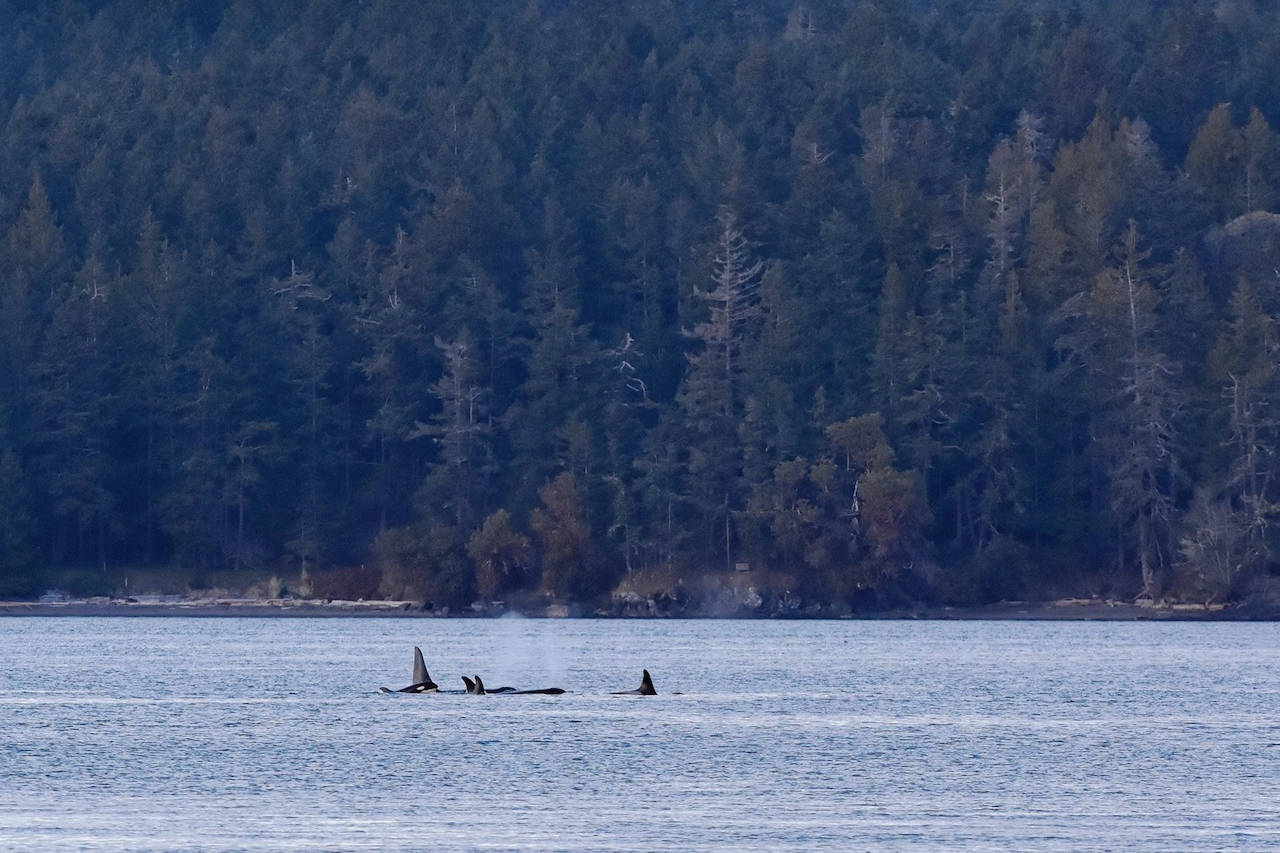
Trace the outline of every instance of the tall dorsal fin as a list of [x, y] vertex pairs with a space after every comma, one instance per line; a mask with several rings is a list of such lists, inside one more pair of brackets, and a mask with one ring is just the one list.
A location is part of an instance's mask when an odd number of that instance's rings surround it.
[[464, 683], [467, 694], [474, 694], [476, 691], [476, 683], [465, 675], [460, 677]]
[[429, 683], [431, 680], [427, 671], [422, 653], [419, 647], [415, 646], [414, 651], [413, 684]]
[[486, 692], [484, 685], [481, 678], [477, 675], [474, 678], [476, 689], [475, 691], [477, 695], [484, 695]]
[[647, 669], [643, 669], [642, 682], [638, 692], [642, 695], [656, 695], [656, 689], [655, 689], [650, 675]]

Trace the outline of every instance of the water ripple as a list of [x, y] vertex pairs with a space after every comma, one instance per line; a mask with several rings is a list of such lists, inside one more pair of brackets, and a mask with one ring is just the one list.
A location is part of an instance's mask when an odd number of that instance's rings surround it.
[[[512, 850], [928, 849], [1155, 850], [1275, 849], [1280, 843], [1280, 730], [1274, 711], [1280, 692], [1280, 629], [1272, 625], [668, 622], [85, 618], [0, 620], [0, 848], [115, 850], [347, 850], [449, 848]], [[478, 670], [491, 683], [571, 688], [565, 696], [384, 695], [376, 686], [405, 684], [414, 644], [422, 646], [437, 681]], [[607, 696], [634, 685], [642, 665], [654, 673], [660, 696]]]

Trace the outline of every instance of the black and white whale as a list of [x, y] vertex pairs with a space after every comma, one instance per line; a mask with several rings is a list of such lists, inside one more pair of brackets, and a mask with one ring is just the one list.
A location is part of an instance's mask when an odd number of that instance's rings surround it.
[[566, 692], [561, 688], [549, 688], [526, 690], [519, 690], [509, 687], [503, 687], [490, 690], [486, 689], [480, 676], [476, 675], [472, 678], [462, 677], [467, 693], [474, 695], [494, 695], [498, 694], [517, 695], [532, 695], [536, 694], [547, 695], [560, 695]]
[[610, 695], [636, 695], [649, 696], [658, 694], [655, 688], [649, 673], [646, 669], [642, 671], [642, 680], [640, 685], [637, 689], [626, 691], [615, 691]]
[[395, 691], [383, 686], [379, 689], [385, 693], [393, 693], [397, 692], [408, 693], [416, 693], [437, 692], [439, 688], [437, 684], [432, 681], [428, 673], [420, 648], [415, 646], [414, 651], [413, 684]]
[[489, 689], [485, 687], [481, 678], [477, 675], [472, 678], [461, 677], [466, 689], [466, 693], [473, 695], [503, 694], [517, 692], [514, 687], [506, 686], [497, 688]]

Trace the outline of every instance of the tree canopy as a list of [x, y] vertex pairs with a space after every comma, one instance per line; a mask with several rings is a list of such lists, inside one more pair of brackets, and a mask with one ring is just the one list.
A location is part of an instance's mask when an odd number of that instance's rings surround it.
[[1234, 602], [1254, 595], [1277, 569], [1280, 260], [1279, 7], [1254, 0], [915, 0], [752, 0], [718, 5], [645, 0], [599, 8], [557, 0], [189, 2], [0, 2], [0, 595], [34, 592], [43, 565], [139, 565], [320, 571], [363, 566], [383, 593], [457, 604], [533, 589], [581, 599], [606, 593], [628, 573], [663, 570], [690, 578], [747, 563], [783, 573], [794, 590], [821, 602], [976, 601], [1089, 594]]

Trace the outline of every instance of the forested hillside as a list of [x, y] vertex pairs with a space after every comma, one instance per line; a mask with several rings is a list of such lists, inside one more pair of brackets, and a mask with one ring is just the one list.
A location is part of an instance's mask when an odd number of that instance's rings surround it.
[[1256, 599], [1276, 571], [1280, 271], [1280, 5], [1246, 0], [868, 0], [541, 2], [0, 1], [0, 538], [0, 595], [35, 593], [45, 566], [170, 566], [216, 573], [249, 566], [340, 584], [345, 590], [454, 605], [534, 590], [589, 601], [630, 576], [697, 577], [747, 563], [812, 601], [871, 605], [1093, 594], [1209, 601]]

